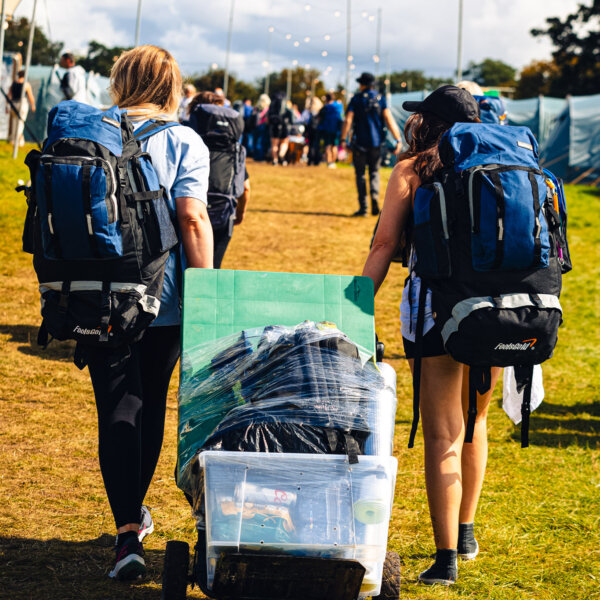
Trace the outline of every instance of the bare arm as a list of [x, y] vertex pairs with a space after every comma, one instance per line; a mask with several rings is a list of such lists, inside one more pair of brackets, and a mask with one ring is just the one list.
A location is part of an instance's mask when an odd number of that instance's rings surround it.
[[342, 127], [341, 138], [341, 144], [345, 144], [349, 132], [351, 128], [353, 122], [353, 118], [354, 114], [353, 111], [347, 111]]
[[36, 112], [36, 107], [31, 85], [28, 82], [25, 90], [27, 95], [27, 98], [32, 112]]
[[411, 210], [413, 191], [418, 183], [418, 178], [412, 168], [413, 161], [401, 161], [394, 169], [387, 186], [384, 204], [371, 250], [365, 264], [362, 275], [369, 277], [373, 280], [376, 294], [386, 277], [391, 261], [400, 242], [401, 236], [405, 228]]
[[386, 125], [396, 141], [401, 143], [401, 133], [399, 128], [389, 108], [385, 108], [383, 112], [383, 117]]
[[213, 233], [206, 206], [203, 202], [195, 198], [185, 197], [179, 197], [175, 199], [177, 217], [188, 266], [196, 268], [213, 268]]
[[251, 191], [250, 180], [246, 179], [244, 182], [244, 190], [242, 195], [238, 199], [238, 204], [236, 210], [236, 217], [233, 225], [238, 225], [242, 223], [244, 218]]

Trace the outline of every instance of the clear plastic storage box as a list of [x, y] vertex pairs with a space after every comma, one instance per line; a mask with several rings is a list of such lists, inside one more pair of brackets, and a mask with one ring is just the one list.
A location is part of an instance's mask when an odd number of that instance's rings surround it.
[[205, 451], [197, 455], [196, 471], [204, 488], [208, 584], [211, 589], [217, 559], [222, 552], [254, 551], [316, 557], [356, 559], [366, 568], [360, 597], [377, 595], [380, 590], [397, 466], [397, 460], [391, 456], [359, 456], [359, 462], [351, 465], [346, 455], [287, 454], [214, 451]]

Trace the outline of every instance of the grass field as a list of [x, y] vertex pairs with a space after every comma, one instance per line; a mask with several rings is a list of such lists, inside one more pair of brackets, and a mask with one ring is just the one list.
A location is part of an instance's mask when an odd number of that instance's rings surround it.
[[[388, 359], [399, 373], [396, 453], [400, 464], [388, 547], [399, 552], [403, 563], [403, 599], [460, 598], [506, 600], [600, 599], [600, 399], [595, 379], [599, 366], [600, 197], [597, 190], [581, 187], [568, 189], [571, 249], [575, 268], [564, 280], [563, 304], [565, 319], [555, 356], [544, 368], [546, 400], [532, 418], [531, 448], [520, 449], [519, 434], [499, 407], [502, 390], [498, 387], [489, 419], [490, 454], [488, 472], [475, 525], [482, 552], [476, 561], [459, 565], [459, 581], [452, 589], [426, 588], [416, 584], [416, 575], [430, 564], [433, 545], [424, 488], [422, 435], [413, 451], [406, 450], [411, 414], [410, 378], [400, 339], [398, 307], [405, 271], [394, 264], [375, 304], [378, 336], [386, 342]], [[194, 524], [185, 500], [174, 484], [176, 412], [176, 376], [171, 387], [163, 452], [146, 502], [152, 507], [157, 532], [146, 543], [149, 577], [133, 587], [106, 579], [111, 564], [113, 524], [97, 464], [95, 407], [88, 374], [77, 370], [71, 361], [73, 348], [70, 343], [54, 343], [44, 352], [35, 345], [39, 316], [39, 298], [30, 256], [19, 251], [25, 203], [13, 190], [18, 178], [27, 179], [22, 160], [12, 162], [7, 145], [0, 145], [0, 226], [2, 234], [0, 249], [0, 506], [0, 599], [158, 599], [165, 541], [172, 539], [194, 540]], [[375, 219], [347, 219], [356, 208], [353, 174], [350, 168], [275, 168], [260, 164], [249, 165], [254, 193], [246, 221], [237, 229], [223, 267], [240, 269], [345, 274], [359, 274], [366, 255]], [[197, 589], [188, 596], [202, 598]]]

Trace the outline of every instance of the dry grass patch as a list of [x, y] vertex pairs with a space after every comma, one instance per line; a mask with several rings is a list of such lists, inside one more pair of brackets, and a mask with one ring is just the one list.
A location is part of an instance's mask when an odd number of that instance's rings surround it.
[[[417, 587], [415, 575], [428, 565], [433, 550], [422, 471], [422, 437], [413, 451], [406, 451], [411, 410], [410, 380], [400, 338], [398, 308], [405, 270], [394, 264], [375, 304], [378, 335], [387, 343], [387, 355], [399, 374], [396, 448], [399, 470], [389, 545], [403, 558], [403, 598], [579, 599], [600, 597], [600, 525], [598, 503], [600, 484], [600, 402], [595, 376], [598, 365], [598, 251], [600, 224], [597, 195], [588, 188], [569, 189], [571, 241], [576, 271], [565, 278], [565, 324], [555, 358], [544, 368], [547, 401], [532, 419], [532, 448], [521, 451], [517, 432], [498, 408], [490, 412], [490, 463], [477, 524], [482, 553], [476, 562], [461, 565], [459, 582], [453, 590]], [[176, 376], [171, 385], [163, 452], [146, 502], [152, 507], [157, 532], [146, 540], [149, 577], [141, 585], [125, 586], [106, 579], [111, 564], [113, 524], [97, 464], [95, 407], [89, 377], [71, 364], [72, 343], [54, 343], [44, 352], [35, 343], [39, 321], [39, 302], [30, 257], [19, 250], [24, 201], [12, 191], [18, 177], [27, 178], [23, 163], [10, 161], [7, 145], [0, 145], [1, 228], [0, 267], [2, 290], [0, 297], [0, 486], [0, 598], [21, 599], [158, 599], [164, 546], [168, 539], [194, 540], [194, 524], [186, 503], [172, 479], [176, 448]], [[352, 170], [298, 167], [276, 168], [262, 164], [249, 165], [254, 193], [245, 224], [237, 228], [224, 263], [225, 268], [343, 274], [360, 274], [375, 220], [348, 218], [357, 207]], [[189, 597], [202, 597], [196, 589]]]

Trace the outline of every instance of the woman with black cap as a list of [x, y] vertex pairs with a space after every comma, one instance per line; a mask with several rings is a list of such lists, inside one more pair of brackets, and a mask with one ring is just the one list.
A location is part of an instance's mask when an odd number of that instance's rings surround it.
[[[477, 398], [478, 413], [472, 444], [463, 444], [465, 429], [465, 414], [468, 403], [468, 367], [452, 359], [445, 351], [441, 335], [433, 320], [430, 291], [426, 297], [420, 403], [425, 447], [425, 478], [431, 518], [437, 552], [435, 563], [417, 578], [425, 584], [453, 584], [457, 577], [457, 557], [473, 560], [480, 550], [473, 534], [473, 521], [483, 481], [487, 457], [487, 441], [486, 420], [487, 410], [499, 369], [492, 369], [492, 385], [489, 392]], [[438, 145], [444, 133], [456, 122], [480, 122], [478, 104], [471, 94], [454, 86], [446, 85], [436, 90], [422, 102], [405, 102], [402, 108], [414, 113], [407, 121], [404, 131], [409, 147], [394, 169], [388, 184], [383, 209], [371, 250], [362, 274], [373, 278], [376, 292], [385, 279], [390, 263], [402, 241], [413, 207], [416, 189], [422, 184], [431, 183], [442, 166], [438, 151]], [[412, 369], [415, 346], [415, 337], [420, 281], [409, 266], [411, 284], [405, 286], [401, 306], [401, 328], [406, 356]]]

